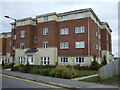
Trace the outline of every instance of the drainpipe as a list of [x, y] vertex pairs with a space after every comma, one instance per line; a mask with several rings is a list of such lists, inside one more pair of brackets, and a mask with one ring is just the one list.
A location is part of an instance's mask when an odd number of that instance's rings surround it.
[[88, 56], [90, 56], [90, 37], [89, 32], [90, 34], [89, 30], [90, 26], [89, 23], [90, 25], [90, 19], [89, 21], [90, 16], [90, 12], [88, 10]]

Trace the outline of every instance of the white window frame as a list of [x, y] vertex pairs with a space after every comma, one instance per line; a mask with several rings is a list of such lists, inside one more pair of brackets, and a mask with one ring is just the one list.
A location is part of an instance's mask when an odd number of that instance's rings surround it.
[[43, 48], [48, 48], [48, 41], [44, 41], [43, 44]]
[[60, 29], [60, 35], [65, 35], [69, 34], [69, 32], [68, 28], [62, 28], [64, 29]]
[[60, 49], [68, 49], [69, 47], [69, 43], [67, 42], [61, 42], [60, 45]]
[[76, 57], [75, 60], [76, 64], [77, 63], [83, 64], [84, 62], [84, 57]]
[[84, 13], [77, 13], [76, 16], [77, 19], [84, 18]]
[[25, 64], [25, 57], [21, 57], [20, 55], [19, 60], [20, 65], [21, 64]]
[[96, 37], [99, 37], [99, 33], [97, 31], [96, 33]]
[[38, 41], [37, 37], [34, 38], [34, 43], [37, 43]]
[[48, 35], [48, 28], [43, 28], [43, 35]]
[[41, 65], [49, 65], [50, 63], [50, 57], [41, 57]]
[[44, 18], [44, 22], [47, 22], [48, 20], [48, 16], [45, 16]]
[[99, 46], [100, 45], [96, 44], [96, 50], [99, 50]]
[[26, 23], [25, 19], [23, 22], [22, 20], [22, 25], [25, 25]]
[[68, 15], [65, 15], [61, 16], [61, 21], [69, 20], [68, 19]]
[[83, 26], [79, 26], [81, 27], [75, 27], [75, 33], [84, 33], [85, 31], [85, 27]]
[[81, 42], [75, 42], [75, 48], [85, 48], [85, 42], [83, 41], [79, 41]]
[[13, 40], [16, 40], [17, 39], [16, 35], [13, 35]]
[[61, 57], [61, 58], [60, 62], [63, 63], [68, 63], [69, 58], [67, 57]]
[[20, 33], [20, 37], [23, 38], [25, 38], [25, 31], [21, 31]]
[[[34, 55], [28, 55], [27, 57], [27, 61], [29, 64], [33, 64], [34, 61], [33, 56]], [[31, 59], [31, 60], [30, 61], [30, 59]]]
[[21, 43], [20, 45], [20, 49], [24, 49], [25, 47], [24, 43]]

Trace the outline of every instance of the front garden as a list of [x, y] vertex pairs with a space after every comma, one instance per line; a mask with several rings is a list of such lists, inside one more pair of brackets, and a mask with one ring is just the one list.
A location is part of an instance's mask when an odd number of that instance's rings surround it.
[[[26, 73], [36, 74], [38, 75], [49, 76], [59, 78], [69, 79], [73, 78], [86, 76], [96, 74], [98, 73], [97, 70], [93, 70], [89, 67], [80, 67], [80, 64], [77, 65], [73, 67], [74, 66], [66, 66], [62, 65], [50, 66], [51, 65], [47, 66], [49, 65], [44, 66], [40, 65], [28, 65], [30, 64], [24, 65], [18, 64], [14, 64], [14, 68], [13, 71], [18, 71]], [[4, 65], [3, 68], [4, 69], [10, 68], [12, 67], [12, 63], [8, 63]]]

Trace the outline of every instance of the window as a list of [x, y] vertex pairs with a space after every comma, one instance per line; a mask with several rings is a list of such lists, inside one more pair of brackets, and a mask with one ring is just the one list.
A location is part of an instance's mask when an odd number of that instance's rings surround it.
[[85, 31], [85, 27], [83, 26], [79, 27], [75, 27], [75, 33], [84, 33]]
[[48, 16], [45, 16], [44, 19], [45, 22], [49, 21], [48, 20]]
[[68, 42], [64, 42], [60, 43], [60, 49], [67, 49], [69, 47]]
[[68, 34], [68, 28], [63, 28], [65, 29], [61, 29], [60, 32], [61, 35]]
[[48, 48], [48, 42], [46, 41], [44, 42], [43, 43], [43, 48]]
[[68, 61], [68, 57], [61, 57], [61, 63], [67, 63]]
[[28, 55], [27, 58], [27, 60], [29, 64], [33, 64], [33, 56], [32, 55]]
[[50, 63], [49, 58], [49, 57], [41, 57], [41, 65], [49, 65], [49, 61]]
[[108, 35], [107, 33], [107, 42], [109, 40]]
[[98, 44], [96, 44], [96, 50], [100, 49], [99, 48]]
[[76, 63], [84, 63], [84, 57], [76, 57]]
[[20, 44], [20, 49], [24, 49], [24, 44], [22, 44], [24, 43]]
[[21, 31], [21, 38], [24, 38], [25, 36], [25, 31]]
[[25, 21], [22, 21], [22, 25], [25, 25]]
[[85, 46], [84, 41], [80, 41], [82, 42], [75, 42], [75, 48], [84, 48]]
[[19, 63], [21, 64], [25, 64], [25, 57], [19, 57]]
[[101, 39], [101, 35], [99, 33], [99, 39]]
[[96, 37], [99, 37], [99, 33], [97, 31], [96, 33]]
[[68, 20], [68, 16], [64, 15], [66, 16], [61, 16], [61, 20], [63, 21]]
[[34, 43], [37, 43], [37, 37], [34, 38]]
[[84, 18], [84, 13], [77, 13], [76, 16], [77, 20], [79, 18]]
[[48, 35], [48, 28], [44, 28], [43, 31], [43, 35]]
[[17, 39], [15, 34], [14, 36], [13, 34], [13, 40], [16, 40]]

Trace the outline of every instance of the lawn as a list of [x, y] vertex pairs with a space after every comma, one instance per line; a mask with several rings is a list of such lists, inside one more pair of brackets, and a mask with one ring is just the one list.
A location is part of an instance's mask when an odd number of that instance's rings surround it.
[[96, 70], [78, 70], [76, 77], [82, 77], [91, 75], [96, 74], [99, 72]]
[[80, 81], [92, 82], [102, 84], [108, 85], [112, 85], [116, 86], [120, 85], [120, 81], [118, 80], [120, 80], [120, 76], [109, 78], [111, 79], [104, 80], [100, 80], [98, 76], [90, 78], [88, 78]]

